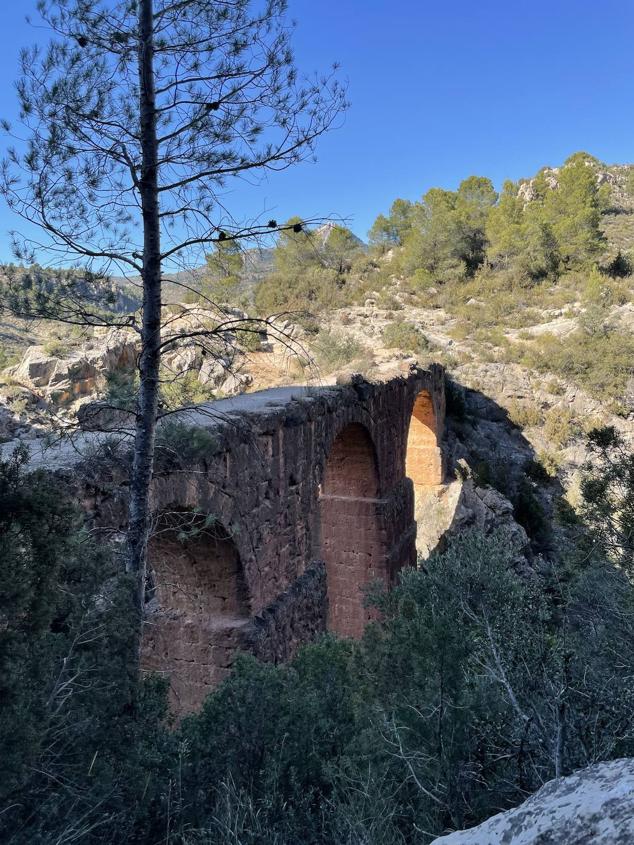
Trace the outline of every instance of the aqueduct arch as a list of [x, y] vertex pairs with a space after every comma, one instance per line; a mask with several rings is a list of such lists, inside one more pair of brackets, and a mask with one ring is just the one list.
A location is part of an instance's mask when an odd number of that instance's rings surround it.
[[443, 482], [443, 468], [442, 455], [439, 445], [439, 423], [431, 393], [427, 390], [421, 390], [415, 398], [408, 430], [406, 453], [406, 474], [414, 483], [415, 494], [419, 494], [423, 489], [438, 485]]
[[206, 695], [225, 677], [233, 662], [244, 628], [250, 622], [249, 600], [240, 558], [234, 542], [222, 525], [198, 513], [176, 510], [160, 513], [148, 549], [148, 567], [147, 610], [143, 636], [144, 668], [170, 676], [170, 699], [173, 712], [183, 712], [199, 707]]
[[360, 637], [371, 614], [363, 605], [363, 587], [375, 578], [387, 576], [385, 534], [380, 528], [379, 506], [380, 484], [375, 447], [368, 430], [362, 424], [352, 423], [343, 428], [334, 441], [326, 461], [319, 497], [322, 555], [325, 562], [328, 600], [327, 628], [342, 636]]

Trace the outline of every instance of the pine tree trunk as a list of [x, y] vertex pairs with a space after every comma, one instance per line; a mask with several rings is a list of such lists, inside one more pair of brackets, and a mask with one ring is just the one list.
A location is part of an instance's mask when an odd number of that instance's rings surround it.
[[138, 10], [139, 32], [140, 133], [142, 160], [140, 187], [144, 240], [142, 281], [143, 285], [143, 312], [139, 368], [140, 380], [132, 474], [130, 484], [129, 519], [127, 542], [126, 569], [135, 577], [135, 607], [138, 614], [138, 633], [137, 654], [140, 650], [141, 631], [143, 616], [148, 536], [150, 523], [149, 495], [152, 476], [159, 387], [161, 305], [161, 272], [160, 227], [158, 192], [158, 152], [155, 101], [153, 21], [153, 0], [139, 0]]

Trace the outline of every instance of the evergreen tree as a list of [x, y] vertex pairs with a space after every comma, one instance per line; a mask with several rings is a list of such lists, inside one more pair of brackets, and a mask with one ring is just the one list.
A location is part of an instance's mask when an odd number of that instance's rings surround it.
[[502, 192], [497, 203], [491, 210], [487, 219], [485, 232], [488, 243], [487, 258], [494, 266], [509, 267], [522, 251], [525, 245], [523, 228], [524, 220], [524, 208], [522, 200], [518, 195], [518, 185], [508, 179], [504, 184]]
[[444, 281], [472, 276], [484, 260], [486, 241], [485, 231], [487, 218], [497, 196], [489, 179], [473, 176], [463, 181], [456, 193], [433, 187], [424, 195], [422, 201], [413, 208], [411, 215], [411, 227], [404, 243], [402, 262], [407, 273], [422, 269], [432, 280]]
[[206, 273], [201, 287], [204, 297], [216, 302], [224, 303], [233, 301], [240, 282], [244, 262], [242, 249], [240, 243], [233, 239], [227, 239], [214, 244], [214, 251], [206, 257]]
[[[48, 252], [58, 260], [83, 261], [101, 273], [112, 268], [141, 276], [143, 292], [141, 315], [125, 321], [140, 334], [139, 383], [126, 548], [127, 569], [135, 576], [138, 632], [142, 620], [148, 535], [150, 524], [149, 499], [159, 404], [161, 355], [166, 342], [161, 339], [162, 273], [168, 266], [191, 266], [199, 250], [226, 239], [241, 239], [278, 228], [275, 221], [263, 226], [238, 225], [225, 210], [222, 192], [231, 178], [258, 178], [270, 171], [293, 165], [312, 154], [316, 138], [329, 129], [345, 104], [344, 92], [333, 77], [298, 83], [285, 16], [286, 0], [266, 0], [259, 6], [247, 0], [226, 3], [198, 0], [44, 0], [37, 7], [55, 36], [47, 50], [36, 48], [21, 53], [22, 76], [18, 83], [25, 147], [11, 151], [2, 171], [1, 188], [11, 210], [42, 229], [48, 238]], [[26, 289], [32, 312], [60, 317], [60, 296], [65, 307], [77, 301], [72, 276], [64, 276], [64, 296], [43, 284], [41, 274], [25, 273], [12, 280]], [[103, 321], [99, 314], [84, 308], [65, 317], [73, 322]], [[34, 241], [15, 240], [20, 258], [34, 260]], [[210, 337], [199, 330], [188, 335], [191, 341], [203, 346]]]
[[580, 267], [597, 256], [603, 248], [605, 242], [600, 227], [602, 200], [597, 183], [595, 169], [581, 157], [574, 157], [559, 171], [557, 188], [546, 191], [543, 201], [544, 219], [551, 226], [565, 263], [571, 267]]
[[274, 253], [274, 264], [277, 272], [293, 276], [310, 267], [324, 267], [320, 241], [314, 230], [303, 225], [301, 219], [297, 217], [291, 217], [286, 223], [283, 231], [279, 234]]
[[329, 228], [322, 247], [324, 265], [329, 269], [334, 270], [340, 277], [350, 272], [354, 259], [363, 253], [363, 246], [353, 233], [345, 227], [336, 225]]
[[524, 222], [521, 228], [522, 236], [522, 248], [517, 259], [517, 265], [520, 272], [524, 274], [532, 281], [538, 281], [548, 278], [556, 278], [559, 272], [561, 260], [561, 254], [559, 244], [552, 226], [545, 218], [542, 207], [537, 204], [524, 209]]
[[461, 274], [461, 268], [456, 241], [457, 236], [455, 214], [455, 193], [432, 187], [423, 197], [421, 203], [416, 204], [412, 213], [412, 225], [403, 247], [402, 261], [404, 269], [410, 273], [422, 268], [434, 280], [443, 281], [452, 276]]
[[542, 178], [537, 187], [533, 186], [537, 198], [527, 203], [518, 193], [518, 185], [510, 181], [505, 182], [502, 193], [496, 205], [491, 209], [486, 225], [486, 235], [488, 242], [487, 257], [494, 267], [515, 268], [518, 273], [531, 281], [537, 281], [544, 278], [556, 276], [559, 269], [560, 255], [559, 245], [551, 223], [539, 197], [545, 196], [550, 190]]
[[593, 429], [588, 436], [588, 444], [592, 457], [585, 466], [581, 486], [583, 516], [590, 528], [592, 541], [606, 555], [617, 562], [631, 575], [634, 570], [634, 453], [628, 448], [622, 437], [613, 426]]
[[485, 177], [472, 176], [462, 182], [457, 191], [455, 207], [456, 228], [459, 239], [459, 256], [465, 265], [467, 275], [472, 276], [484, 261], [487, 242], [485, 233], [487, 220], [491, 209], [497, 200], [497, 194], [494, 189], [491, 180]]
[[397, 246], [402, 246], [410, 232], [412, 224], [412, 214], [414, 205], [410, 200], [396, 199], [390, 209], [389, 216], [379, 215], [375, 221], [369, 233], [369, 241], [371, 245], [383, 249], [387, 249]]
[[[84, 517], [68, 489], [45, 472], [27, 473], [28, 452], [22, 447], [0, 462], [0, 757], [3, 761], [0, 782], [0, 841], [18, 844], [68, 842], [80, 835], [85, 842], [125, 841], [135, 825], [157, 796], [154, 763], [164, 742], [165, 685], [152, 683], [139, 687], [134, 669], [134, 621], [129, 584], [119, 573], [107, 547], [84, 529]], [[145, 784], [150, 791], [142, 797]]]

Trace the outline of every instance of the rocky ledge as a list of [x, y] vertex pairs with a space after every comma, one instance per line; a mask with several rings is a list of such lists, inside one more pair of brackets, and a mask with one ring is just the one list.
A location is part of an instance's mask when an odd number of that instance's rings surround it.
[[498, 814], [477, 827], [438, 838], [430, 845], [631, 845], [634, 841], [634, 759], [623, 759], [606, 763], [596, 764], [568, 776], [550, 781], [517, 808]]

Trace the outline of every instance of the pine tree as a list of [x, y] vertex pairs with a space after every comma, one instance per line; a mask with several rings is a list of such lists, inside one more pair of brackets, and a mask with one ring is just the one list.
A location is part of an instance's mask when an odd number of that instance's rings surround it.
[[603, 250], [604, 240], [600, 227], [602, 199], [597, 182], [595, 168], [581, 157], [573, 156], [564, 166], [559, 173], [557, 187], [546, 192], [543, 202], [545, 219], [551, 226], [567, 265], [573, 267], [582, 266], [596, 257]]
[[202, 287], [204, 297], [220, 303], [225, 303], [233, 300], [237, 289], [240, 283], [244, 262], [243, 253], [240, 243], [232, 238], [214, 244], [214, 251], [207, 256], [207, 271]]
[[[279, 228], [274, 220], [261, 225], [237, 222], [225, 209], [223, 193], [229, 179], [256, 179], [312, 156], [315, 140], [330, 128], [345, 104], [345, 93], [333, 75], [300, 82], [293, 62], [285, 0], [216, 2], [205, 0], [42, 0], [37, 7], [55, 36], [48, 48], [24, 49], [21, 59], [22, 74], [18, 87], [25, 144], [11, 150], [2, 170], [2, 192], [11, 210], [46, 233], [46, 255], [62, 264], [75, 261], [98, 274], [124, 271], [142, 278], [143, 302], [139, 315], [123, 321], [139, 333], [141, 349], [126, 555], [126, 567], [135, 577], [139, 630], [142, 616], [149, 521], [149, 489], [152, 476], [162, 351], [175, 338], [161, 339], [162, 272], [195, 263], [198, 252], [228, 239], [240, 240]], [[77, 278], [71, 273], [59, 274], [53, 286], [43, 273], [27, 272], [13, 278], [11, 292], [19, 313], [31, 312], [94, 325], [116, 321], [103, 315], [98, 302], [78, 309]], [[23, 260], [34, 261], [38, 243], [15, 235], [16, 254]], [[202, 329], [188, 336], [202, 346], [209, 338]]]
[[398, 198], [392, 204], [388, 217], [382, 214], [378, 216], [369, 232], [369, 241], [371, 245], [383, 249], [388, 249], [395, 246], [402, 246], [411, 230], [412, 222], [412, 213], [414, 205], [411, 201]]

